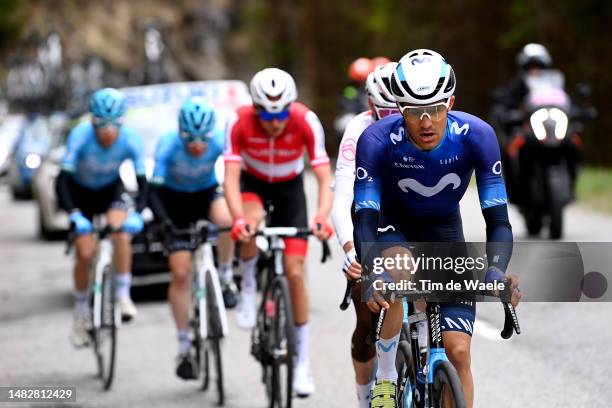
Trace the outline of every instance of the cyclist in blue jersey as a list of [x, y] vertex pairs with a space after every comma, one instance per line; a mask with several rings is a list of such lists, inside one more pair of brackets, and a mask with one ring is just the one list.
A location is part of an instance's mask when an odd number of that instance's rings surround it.
[[[216, 116], [212, 107], [203, 97], [191, 97], [182, 106], [179, 112], [179, 130], [167, 133], [160, 140], [156, 148], [155, 165], [150, 192], [150, 204], [157, 218], [166, 225], [181, 229], [185, 229], [199, 220], [208, 219], [218, 226], [231, 226], [232, 220], [223, 193], [218, 184], [215, 173], [215, 162], [223, 153], [225, 136], [223, 131], [215, 126]], [[196, 249], [185, 238], [176, 237], [170, 242], [168, 263], [173, 276], [167, 293], [178, 332], [179, 354], [177, 360], [176, 374], [182, 379], [194, 379], [198, 377], [194, 357], [190, 354], [191, 342], [189, 335], [189, 291], [191, 279], [192, 251]], [[234, 307], [237, 302], [232, 267], [233, 243], [228, 233], [219, 234], [219, 273], [223, 289], [224, 301], [227, 307]]]
[[[435, 51], [420, 49], [408, 53], [399, 62], [391, 78], [390, 89], [402, 114], [385, 117], [368, 127], [359, 138], [356, 156], [356, 178], [354, 187], [356, 219], [354, 236], [358, 255], [368, 243], [383, 242], [393, 243], [410, 242], [464, 242], [459, 203], [475, 170], [482, 212], [486, 223], [487, 243], [499, 242], [504, 245], [487, 245], [487, 280], [506, 280], [505, 270], [511, 257], [513, 236], [508, 218], [504, 181], [502, 177], [499, 147], [493, 129], [481, 119], [463, 112], [450, 111], [454, 103], [455, 77], [452, 67]], [[376, 346], [378, 361], [375, 384], [371, 394], [372, 407], [395, 406], [396, 376], [395, 359], [403, 315], [403, 304], [386, 300], [380, 292], [375, 291], [367, 306], [376, 313], [382, 307], [387, 309], [387, 316]], [[470, 365], [471, 334], [475, 317], [475, 306], [472, 302], [442, 303], [442, 333], [447, 355], [459, 373], [468, 406], [473, 404], [473, 383]], [[517, 281], [514, 276], [508, 276], [513, 288], [513, 303], [517, 305], [520, 295], [516, 289]], [[377, 232], [378, 225], [392, 225], [383, 232]], [[408, 250], [395, 246], [395, 253]]]
[[[89, 279], [89, 272], [95, 252], [95, 242], [92, 233], [92, 219], [95, 214], [106, 214], [107, 224], [124, 230], [111, 236], [114, 247], [114, 262], [116, 270], [116, 294], [123, 320], [127, 321], [136, 316], [137, 311], [130, 297], [131, 271], [131, 258], [130, 235], [139, 233], [144, 226], [140, 211], [146, 206], [147, 186], [143, 153], [143, 141], [138, 133], [121, 124], [126, 108], [125, 98], [120, 91], [109, 88], [105, 88], [94, 92], [89, 101], [89, 110], [93, 119], [81, 123], [72, 130], [68, 138], [65, 155], [61, 162], [61, 170], [57, 179], [56, 188], [59, 205], [70, 214], [70, 220], [74, 227], [76, 255], [74, 270], [75, 289], [73, 295], [75, 303], [74, 323], [71, 339], [75, 346], [86, 346], [90, 341], [87, 333], [88, 321], [87, 291]], [[137, 177], [139, 196], [134, 210], [120, 178], [119, 169], [122, 162], [128, 159], [132, 161]]]

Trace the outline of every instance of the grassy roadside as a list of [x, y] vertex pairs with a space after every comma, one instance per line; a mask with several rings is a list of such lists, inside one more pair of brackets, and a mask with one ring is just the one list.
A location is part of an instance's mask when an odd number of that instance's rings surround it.
[[584, 206], [597, 210], [606, 212], [612, 214], [612, 169], [606, 168], [583, 167], [580, 171], [576, 189], [578, 203]]

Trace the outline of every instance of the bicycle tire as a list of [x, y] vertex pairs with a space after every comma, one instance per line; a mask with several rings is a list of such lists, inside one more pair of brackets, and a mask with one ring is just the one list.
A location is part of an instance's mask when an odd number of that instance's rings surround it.
[[413, 361], [411, 349], [409, 342], [405, 340], [401, 340], [398, 345], [398, 350], [396, 356], [396, 367], [398, 375], [398, 390], [397, 399], [400, 403], [399, 407], [404, 408], [410, 408], [412, 405], [412, 384], [415, 384]]
[[431, 406], [437, 408], [445, 408], [449, 405], [446, 402], [446, 396], [450, 394], [451, 403], [450, 407], [457, 408], [465, 408], [466, 404], [462, 386], [457, 372], [453, 365], [448, 361], [442, 361], [437, 366], [434, 374], [433, 395], [431, 396], [432, 402]]
[[200, 322], [199, 303], [195, 297], [192, 298], [193, 308], [193, 316], [190, 324], [193, 335], [192, 345], [195, 352], [195, 359], [199, 376], [202, 378], [202, 383], [200, 389], [205, 392], [208, 388], [208, 356], [204, 346], [205, 342], [200, 335]]
[[[110, 390], [114, 377], [116, 354], [116, 320], [115, 285], [112, 266], [108, 265], [103, 272], [101, 294], [102, 298], [101, 307], [101, 326], [97, 331], [98, 348], [99, 358], [102, 364], [102, 375], [103, 389], [106, 391]], [[106, 339], [108, 342], [108, 353], [104, 353], [100, 348]]]
[[[219, 300], [216, 296], [210, 271], [207, 271], [205, 276], [207, 289], [206, 292], [207, 303], [208, 328], [207, 351], [210, 350], [212, 352], [216, 374], [216, 383], [218, 395], [217, 402], [219, 406], [223, 406], [225, 397], [223, 378], [223, 369], [221, 351], [220, 345], [223, 334], [220, 316]], [[223, 302], [222, 298], [220, 301]]]
[[[293, 371], [295, 351], [294, 328], [294, 323], [290, 293], [287, 280], [283, 277], [278, 277], [273, 281], [272, 292], [272, 299], [274, 303], [274, 316], [272, 320], [270, 340], [270, 354], [272, 357], [272, 397], [270, 401], [270, 408], [291, 408], [293, 393]], [[281, 383], [284, 376], [286, 383]], [[283, 374], [283, 365], [285, 373]]]

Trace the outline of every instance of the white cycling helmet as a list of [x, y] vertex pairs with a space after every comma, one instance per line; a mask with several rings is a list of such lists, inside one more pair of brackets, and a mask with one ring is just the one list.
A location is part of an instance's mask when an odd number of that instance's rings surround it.
[[400, 103], [407, 103], [413, 105], [428, 105], [450, 97], [454, 93], [456, 82], [454, 72], [452, 68], [441, 55], [434, 51], [426, 49], [418, 49], [408, 53], [400, 59], [391, 79], [391, 85], [390, 90], [396, 101]]
[[390, 79], [397, 65], [397, 62], [390, 62], [383, 65], [378, 65], [368, 76], [366, 82], [366, 92], [372, 103], [378, 107], [385, 108], [396, 108], [397, 106], [394, 98], [389, 89], [390, 83]]
[[251, 96], [254, 104], [261, 107], [271, 113], [278, 113], [286, 109], [290, 103], [294, 102], [297, 98], [297, 92], [295, 82], [289, 73], [277, 68], [266, 68], [256, 73], [251, 80], [250, 87]]
[[543, 45], [535, 43], [530, 43], [525, 45], [521, 51], [517, 56], [517, 64], [519, 68], [524, 69], [530, 65], [534, 66], [538, 66], [542, 68], [549, 68], [552, 64], [552, 59], [547, 49]]

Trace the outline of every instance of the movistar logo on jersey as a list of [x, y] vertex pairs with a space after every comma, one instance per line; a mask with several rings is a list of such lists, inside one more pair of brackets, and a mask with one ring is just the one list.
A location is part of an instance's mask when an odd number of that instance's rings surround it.
[[406, 178], [398, 181], [398, 186], [402, 191], [407, 193], [412, 190], [421, 195], [427, 197], [431, 197], [439, 193], [451, 184], [452, 189], [457, 189], [461, 184], [461, 178], [455, 173], [449, 173], [444, 176], [438, 181], [436, 185], [430, 187], [422, 185], [418, 180], [411, 178]]
[[405, 133], [405, 131], [403, 127], [400, 127], [398, 130], [398, 134], [392, 132], [390, 135], [391, 142], [395, 145], [397, 142], [401, 142], [403, 140]]
[[457, 122], [452, 122], [451, 126], [451, 130], [457, 135], [462, 134], [466, 135], [469, 131], [469, 125], [468, 123], [464, 123], [460, 128]]

